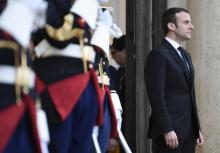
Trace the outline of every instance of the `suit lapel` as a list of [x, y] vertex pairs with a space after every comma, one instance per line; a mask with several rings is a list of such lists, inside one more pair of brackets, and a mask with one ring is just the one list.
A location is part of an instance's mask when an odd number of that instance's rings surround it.
[[[186, 68], [181, 58], [178, 54], [174, 47], [167, 41], [166, 41], [164, 38], [163, 43], [168, 50], [171, 55], [182, 69], [183, 69], [184, 74], [189, 84], [191, 84], [191, 78], [190, 74]], [[189, 63], [190, 70], [191, 72], [191, 64], [192, 66], [191, 59]], [[187, 59], [189, 62], [188, 58], [189, 59], [187, 54]]]

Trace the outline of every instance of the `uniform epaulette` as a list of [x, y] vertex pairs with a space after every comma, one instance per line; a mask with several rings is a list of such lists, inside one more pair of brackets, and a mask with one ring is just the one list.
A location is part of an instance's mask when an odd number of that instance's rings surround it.
[[51, 25], [47, 24], [45, 28], [46, 33], [47, 35], [47, 39], [51, 44], [52, 45], [59, 48], [63, 48], [67, 46], [68, 44], [73, 43], [79, 44], [80, 39], [83, 39], [85, 44], [88, 43], [92, 33], [91, 30], [86, 22], [82, 18], [75, 14], [71, 13], [68, 14], [64, 16], [64, 21], [62, 26], [58, 28], [56, 28]]

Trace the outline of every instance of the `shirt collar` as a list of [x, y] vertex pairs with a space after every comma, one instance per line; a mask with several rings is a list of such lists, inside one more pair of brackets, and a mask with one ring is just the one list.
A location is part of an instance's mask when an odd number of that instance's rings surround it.
[[120, 66], [121, 65], [117, 64], [117, 63], [112, 57], [111, 61], [111, 65], [117, 69], [118, 70]]
[[177, 50], [179, 49], [177, 48], [182, 46], [182, 44], [180, 44], [168, 37], [165, 37], [166, 40]]

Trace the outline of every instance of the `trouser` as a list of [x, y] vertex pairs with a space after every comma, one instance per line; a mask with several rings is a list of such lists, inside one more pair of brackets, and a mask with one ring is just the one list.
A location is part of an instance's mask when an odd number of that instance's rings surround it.
[[[100, 148], [101, 152], [104, 153], [106, 152], [110, 136], [111, 130], [111, 115], [109, 103], [109, 99], [106, 94], [105, 96], [104, 103], [104, 121], [102, 125], [100, 127], [99, 125], [98, 141]], [[93, 153], [97, 153], [96, 152], [93, 144], [91, 148], [92, 151], [89, 152]]]
[[91, 146], [92, 140], [92, 134], [93, 126], [94, 126], [96, 122], [97, 112], [97, 106], [98, 104], [97, 99], [97, 95], [92, 82], [91, 80], [83, 93], [81, 97], [72, 111], [65, 121], [58, 124], [53, 125], [49, 125], [49, 129], [51, 140], [51, 142], [49, 148], [51, 153], [89, 153], [89, 146]]
[[[30, 120], [26, 112], [17, 127], [10, 140], [5, 149], [3, 153], [34, 153], [35, 151], [35, 147], [34, 140], [33, 136], [32, 127], [30, 123]], [[1, 137], [0, 139], [2, 139]]]

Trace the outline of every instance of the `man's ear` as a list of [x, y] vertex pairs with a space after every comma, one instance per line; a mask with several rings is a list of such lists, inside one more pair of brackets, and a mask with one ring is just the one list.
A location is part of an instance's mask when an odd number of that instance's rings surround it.
[[170, 22], [167, 24], [169, 30], [173, 31], [174, 30], [176, 29], [176, 25], [174, 23]]

